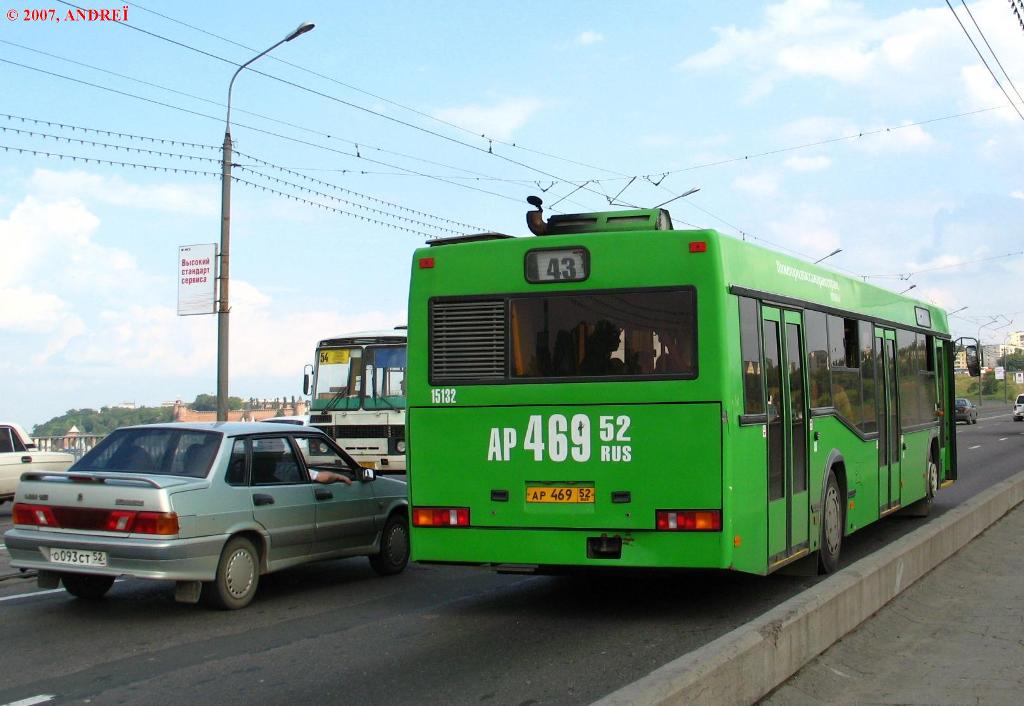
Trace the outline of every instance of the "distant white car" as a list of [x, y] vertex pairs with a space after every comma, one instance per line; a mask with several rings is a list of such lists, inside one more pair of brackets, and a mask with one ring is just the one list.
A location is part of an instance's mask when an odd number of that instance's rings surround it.
[[1013, 417], [1014, 421], [1020, 421], [1024, 420], [1024, 394], [1019, 394], [1016, 400], [1013, 409]]
[[73, 455], [61, 452], [40, 452], [22, 427], [14, 423], [0, 422], [0, 504], [13, 498], [21, 473], [29, 471], [65, 472], [75, 460]]

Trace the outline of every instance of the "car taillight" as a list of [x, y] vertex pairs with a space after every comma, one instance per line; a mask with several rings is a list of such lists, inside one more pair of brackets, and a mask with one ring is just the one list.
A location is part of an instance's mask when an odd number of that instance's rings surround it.
[[175, 535], [179, 533], [179, 527], [178, 516], [174, 513], [142, 512], [138, 512], [135, 517], [134, 525], [131, 531], [136, 534], [167, 535]]
[[468, 527], [470, 523], [470, 513], [469, 508], [462, 507], [452, 508], [426, 507], [419, 507], [413, 509], [413, 525], [419, 527]]
[[119, 532], [131, 532], [134, 522], [136, 514], [134, 511], [111, 511], [108, 514], [103, 527], [106, 531]]
[[22, 503], [15, 503], [12, 512], [12, 516], [13, 524], [53, 527], [60, 527], [51, 508], [47, 506], [34, 505]]
[[720, 531], [722, 527], [720, 510], [657, 510], [656, 515], [656, 529], [666, 531]]

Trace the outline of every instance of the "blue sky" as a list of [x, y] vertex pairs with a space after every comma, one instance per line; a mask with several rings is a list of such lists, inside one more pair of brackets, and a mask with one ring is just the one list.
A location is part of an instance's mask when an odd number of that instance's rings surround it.
[[[317, 29], [280, 47], [252, 67], [317, 93], [245, 71], [234, 84], [232, 124], [238, 155], [236, 176], [372, 218], [363, 221], [236, 184], [233, 190], [231, 393], [245, 397], [298, 395], [302, 369], [319, 337], [404, 323], [410, 254], [427, 236], [480, 228], [522, 235], [526, 195], [537, 193], [561, 212], [601, 210], [622, 187], [621, 201], [650, 207], [695, 186], [702, 190], [669, 206], [676, 222], [747, 235], [813, 260], [841, 247], [828, 264], [898, 291], [915, 284], [914, 294], [951, 309], [969, 307], [952, 320], [957, 334], [975, 335], [980, 324], [1001, 313], [1015, 324], [982, 331], [987, 342], [1024, 327], [1024, 257], [979, 261], [1024, 249], [1024, 123], [988, 74], [944, 2], [645, 3], [635, 6], [579, 2], [208, 3], [151, 1], [129, 5], [128, 24], [167, 39], [112, 23], [0, 20], [0, 114], [0, 127], [210, 159], [190, 160], [56, 140], [12, 131], [0, 132], [0, 145], [147, 165], [217, 171], [230, 64], [187, 47], [240, 64], [255, 54], [202, 31], [262, 50], [308, 19]], [[216, 317], [176, 317], [176, 247], [218, 241], [220, 185], [217, 177], [155, 171], [0, 151], [0, 246], [0, 380], [0, 417], [32, 426], [71, 408], [192, 398], [215, 390]], [[989, 0], [968, 5], [1010, 78], [1024, 90], [1024, 32], [1005, 0]], [[164, 144], [21, 121], [21, 117], [198, 145]], [[763, 153], [863, 133], [862, 137], [759, 156]], [[962, 4], [958, 14], [984, 48]], [[17, 9], [67, 6], [25, 1]], [[298, 183], [334, 198], [298, 192]]]

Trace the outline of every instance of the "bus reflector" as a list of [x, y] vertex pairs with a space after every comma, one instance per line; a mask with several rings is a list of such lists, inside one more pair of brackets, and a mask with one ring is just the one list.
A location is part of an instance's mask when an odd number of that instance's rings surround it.
[[435, 259], [432, 257], [425, 257], [419, 259], [418, 264], [420, 269], [431, 269], [435, 267]]
[[707, 251], [707, 243], [704, 241], [694, 241], [689, 243], [689, 253], [702, 253]]
[[657, 510], [656, 515], [656, 529], [667, 531], [721, 531], [721, 511], [717, 510]]
[[469, 509], [464, 507], [452, 508], [424, 507], [413, 508], [413, 525], [419, 527], [468, 527], [470, 514]]

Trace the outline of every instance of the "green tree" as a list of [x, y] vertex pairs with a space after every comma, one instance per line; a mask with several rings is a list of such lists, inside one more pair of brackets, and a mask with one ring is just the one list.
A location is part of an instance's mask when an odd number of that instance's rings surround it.
[[1005, 367], [1008, 370], [1017, 371], [1024, 370], [1024, 353], [1013, 353], [1000, 357], [997, 361], [997, 365]]
[[[217, 400], [215, 395], [207, 394], [198, 394], [190, 407], [193, 411], [216, 411], [217, 407]], [[243, 401], [241, 397], [230, 396], [228, 399], [228, 406], [230, 410], [236, 411], [243, 408]]]

